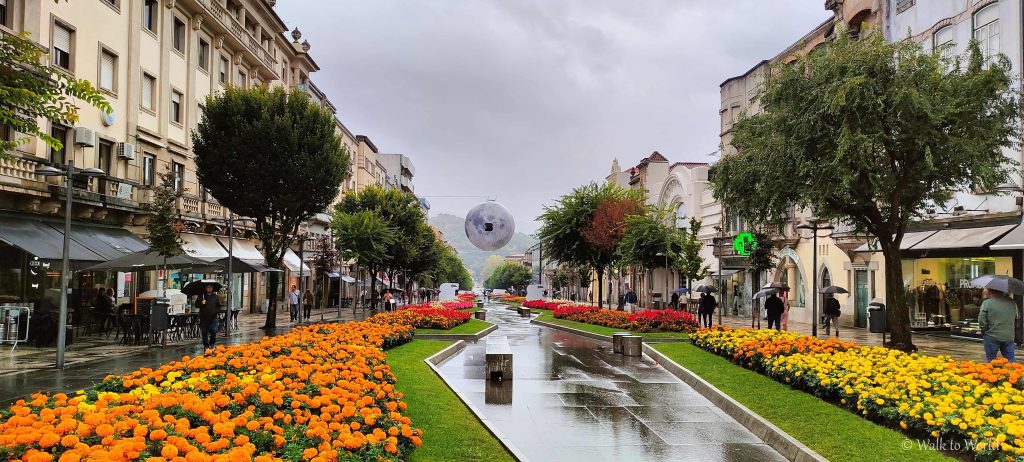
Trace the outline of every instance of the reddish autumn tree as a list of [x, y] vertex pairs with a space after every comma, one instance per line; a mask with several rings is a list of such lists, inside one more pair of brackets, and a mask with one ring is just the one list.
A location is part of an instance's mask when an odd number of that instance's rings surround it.
[[622, 238], [625, 231], [625, 220], [627, 216], [640, 213], [643, 208], [639, 200], [629, 197], [620, 197], [618, 198], [608, 198], [597, 205], [589, 227], [582, 230], [584, 240], [589, 244], [600, 249], [614, 252]]

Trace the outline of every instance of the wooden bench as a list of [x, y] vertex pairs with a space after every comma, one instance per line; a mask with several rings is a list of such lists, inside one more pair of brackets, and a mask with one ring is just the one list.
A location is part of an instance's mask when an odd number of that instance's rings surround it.
[[499, 381], [512, 380], [513, 376], [513, 363], [512, 352], [506, 337], [488, 337], [486, 340], [486, 347], [485, 351], [486, 361], [486, 380]]

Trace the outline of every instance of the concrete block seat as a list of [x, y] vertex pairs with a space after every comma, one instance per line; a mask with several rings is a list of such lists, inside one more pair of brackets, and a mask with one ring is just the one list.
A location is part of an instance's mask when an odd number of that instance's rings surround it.
[[486, 380], [497, 381], [512, 380], [513, 376], [513, 354], [506, 337], [489, 337], [486, 341], [485, 358], [486, 356]]

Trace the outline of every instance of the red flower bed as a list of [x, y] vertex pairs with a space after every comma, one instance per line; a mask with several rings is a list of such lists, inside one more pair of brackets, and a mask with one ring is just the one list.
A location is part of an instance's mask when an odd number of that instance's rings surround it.
[[593, 306], [575, 306], [571, 305], [559, 307], [552, 312], [555, 318], [563, 319], [615, 328], [637, 332], [655, 332], [659, 331], [674, 332], [693, 332], [699, 327], [696, 319], [691, 313], [668, 310], [645, 310], [631, 314], [622, 311], [606, 310]]
[[465, 309], [473, 308], [473, 301], [466, 301], [460, 300], [458, 301], [447, 301], [439, 302], [443, 307], [454, 310]]
[[698, 326], [698, 322], [695, 316], [691, 313], [682, 311], [666, 310], [643, 310], [632, 314], [628, 316], [629, 321], [635, 324], [645, 326], [652, 330], [676, 331], [681, 332], [691, 332], [696, 330]]
[[544, 309], [546, 302], [543, 300], [529, 300], [522, 303], [523, 307], [534, 309]]

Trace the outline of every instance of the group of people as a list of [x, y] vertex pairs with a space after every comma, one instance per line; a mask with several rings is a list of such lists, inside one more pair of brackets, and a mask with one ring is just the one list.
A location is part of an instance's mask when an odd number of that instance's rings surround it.
[[[293, 283], [288, 294], [290, 310], [290, 322], [298, 322], [304, 319], [309, 321], [311, 314], [314, 299], [311, 290], [307, 290], [303, 295]], [[299, 309], [300, 299], [302, 306], [302, 312], [300, 313]]]

